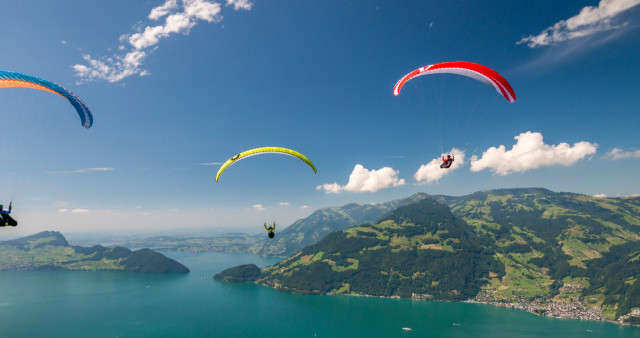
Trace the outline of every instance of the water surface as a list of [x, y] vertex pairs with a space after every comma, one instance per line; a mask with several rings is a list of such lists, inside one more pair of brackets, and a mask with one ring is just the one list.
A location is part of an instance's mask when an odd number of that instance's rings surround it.
[[[250, 263], [263, 267], [277, 262], [282, 258], [265, 258], [249, 254], [211, 253], [166, 253], [191, 269], [189, 275], [152, 275], [122, 272], [32, 271], [0, 271], [0, 337], [145, 337], [149, 336], [228, 337], [412, 337], [640, 337], [640, 328], [624, 327], [609, 323], [540, 317], [523, 311], [495, 307], [490, 305], [342, 296], [308, 296], [283, 293], [255, 284], [226, 283], [212, 279], [212, 275], [232, 266]], [[412, 331], [403, 331], [402, 327], [409, 327]]]

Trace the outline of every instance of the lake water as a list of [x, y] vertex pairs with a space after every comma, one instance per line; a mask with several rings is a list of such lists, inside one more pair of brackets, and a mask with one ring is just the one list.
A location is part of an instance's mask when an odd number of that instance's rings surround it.
[[[534, 337], [640, 337], [640, 327], [623, 327], [610, 323], [544, 318], [523, 311], [500, 308], [488, 305], [340, 296], [308, 296], [283, 293], [259, 285], [228, 283], [213, 280], [212, 275], [232, 266], [250, 263], [263, 267], [277, 262], [279, 258], [265, 258], [248, 254], [208, 253], [166, 253], [191, 269], [189, 275], [150, 275], [121, 272], [98, 272], [52, 271], [40, 272], [18, 271], [0, 272], [0, 337], [241, 337]], [[403, 331], [402, 327], [410, 327], [413, 331]]]

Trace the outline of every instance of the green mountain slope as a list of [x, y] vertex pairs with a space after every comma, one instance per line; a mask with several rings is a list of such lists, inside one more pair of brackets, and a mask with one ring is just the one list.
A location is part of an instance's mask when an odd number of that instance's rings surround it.
[[325, 208], [317, 210], [308, 217], [297, 221], [282, 231], [277, 233], [276, 237], [272, 240], [268, 239], [260, 241], [250, 247], [249, 251], [261, 255], [289, 256], [306, 246], [315, 243], [334, 231], [343, 230], [355, 225], [376, 221], [398, 207], [410, 204], [425, 198], [426, 194], [419, 193], [406, 198], [378, 204], [363, 204], [353, 203], [338, 207]]
[[521, 297], [546, 297], [560, 302], [578, 297], [590, 306], [603, 308], [605, 317], [612, 319], [627, 313], [634, 307], [640, 307], [640, 299], [633, 296], [640, 286], [635, 282], [640, 276], [640, 267], [638, 262], [640, 234], [640, 198], [600, 198], [570, 193], [557, 193], [544, 189], [507, 189], [480, 192], [458, 198], [439, 196], [438, 200], [450, 205], [454, 214], [474, 226], [476, 233], [490, 237], [497, 257], [505, 265], [506, 274], [502, 279], [495, 278], [484, 288], [496, 300], [512, 300]]
[[531, 188], [484, 191], [461, 197], [436, 196], [399, 208], [373, 224], [364, 224], [333, 233], [317, 243], [306, 247], [287, 260], [262, 270], [256, 281], [287, 291], [307, 293], [359, 294], [453, 300], [469, 299], [496, 304], [508, 304], [531, 311], [560, 317], [638, 321], [640, 316], [640, 198], [603, 198]]
[[452, 215], [448, 207], [426, 197], [415, 204], [399, 208], [376, 224], [365, 224], [334, 233], [315, 245], [305, 248], [295, 256], [263, 271], [261, 282], [288, 291], [307, 293], [343, 293], [382, 296], [419, 297], [449, 300], [462, 300], [476, 295], [490, 275], [500, 276], [504, 275], [504, 267], [493, 256], [493, 252], [483, 245], [483, 239], [475, 235], [472, 228]]
[[58, 232], [46, 231], [37, 234], [14, 240], [0, 242], [0, 270], [116, 270], [149, 273], [188, 273], [189, 269], [183, 265], [159, 253], [149, 249], [144, 249], [133, 251], [123, 247], [108, 248], [98, 245], [91, 247], [70, 246], [62, 234]]

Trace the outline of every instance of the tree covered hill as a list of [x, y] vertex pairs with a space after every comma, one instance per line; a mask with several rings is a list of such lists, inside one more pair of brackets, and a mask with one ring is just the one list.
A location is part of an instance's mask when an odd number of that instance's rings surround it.
[[452, 300], [473, 299], [488, 302], [505, 302], [534, 301], [546, 304], [578, 304], [609, 319], [622, 318], [632, 312], [640, 314], [640, 198], [604, 198], [532, 188], [483, 191], [460, 197], [440, 196], [424, 197], [416, 203], [399, 208], [373, 223], [363, 224], [332, 233], [319, 242], [304, 248], [288, 259], [262, 270], [255, 280], [282, 290], [303, 293], [359, 294]]
[[0, 270], [116, 270], [149, 273], [188, 273], [189, 269], [176, 261], [150, 249], [144, 249], [133, 251], [123, 247], [108, 248], [98, 245], [90, 247], [70, 246], [62, 234], [51, 231], [45, 231], [40, 233], [14, 240], [0, 242]]
[[462, 300], [474, 296], [491, 274], [499, 276], [504, 275], [504, 267], [493, 256], [493, 252], [483, 246], [483, 239], [478, 237], [470, 226], [454, 217], [447, 207], [430, 198], [426, 198], [412, 205], [399, 208], [375, 224], [365, 224], [331, 234], [317, 244], [305, 248], [293, 257], [277, 265], [264, 269], [261, 282], [289, 291], [305, 293], [352, 293], [379, 296], [391, 296], [410, 297], [414, 294], [427, 298], [451, 300]]

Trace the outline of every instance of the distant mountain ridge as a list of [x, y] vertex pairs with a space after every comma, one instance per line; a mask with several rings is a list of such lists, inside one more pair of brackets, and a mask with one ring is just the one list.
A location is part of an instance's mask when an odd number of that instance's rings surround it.
[[[359, 294], [426, 299], [459, 300], [467, 299], [496, 304], [515, 304], [532, 312], [572, 318], [618, 320], [627, 323], [640, 323], [640, 197], [618, 198], [599, 198], [580, 194], [557, 192], [539, 188], [489, 190], [458, 197], [421, 195], [418, 202], [398, 208], [375, 222], [363, 224], [332, 233], [316, 243], [304, 248], [289, 258], [256, 274], [240, 276], [286, 291], [319, 294]], [[218, 278], [234, 280], [223, 272]]]
[[176, 261], [150, 249], [144, 249], [133, 251], [123, 247], [108, 248], [98, 245], [90, 247], [70, 246], [66, 239], [61, 233], [54, 231], [45, 231], [37, 234], [13, 240], [0, 242], [0, 270], [116, 270], [147, 273], [188, 273], [189, 269]]
[[333, 207], [318, 209], [306, 218], [298, 220], [283, 230], [278, 232], [274, 240], [268, 239], [257, 242], [250, 247], [249, 251], [259, 255], [282, 256], [288, 256], [311, 244], [315, 243], [334, 231], [343, 230], [355, 225], [376, 221], [398, 207], [414, 203], [429, 195], [422, 193], [417, 193], [403, 199], [399, 199], [383, 203], [369, 204], [350, 203], [341, 207]]

